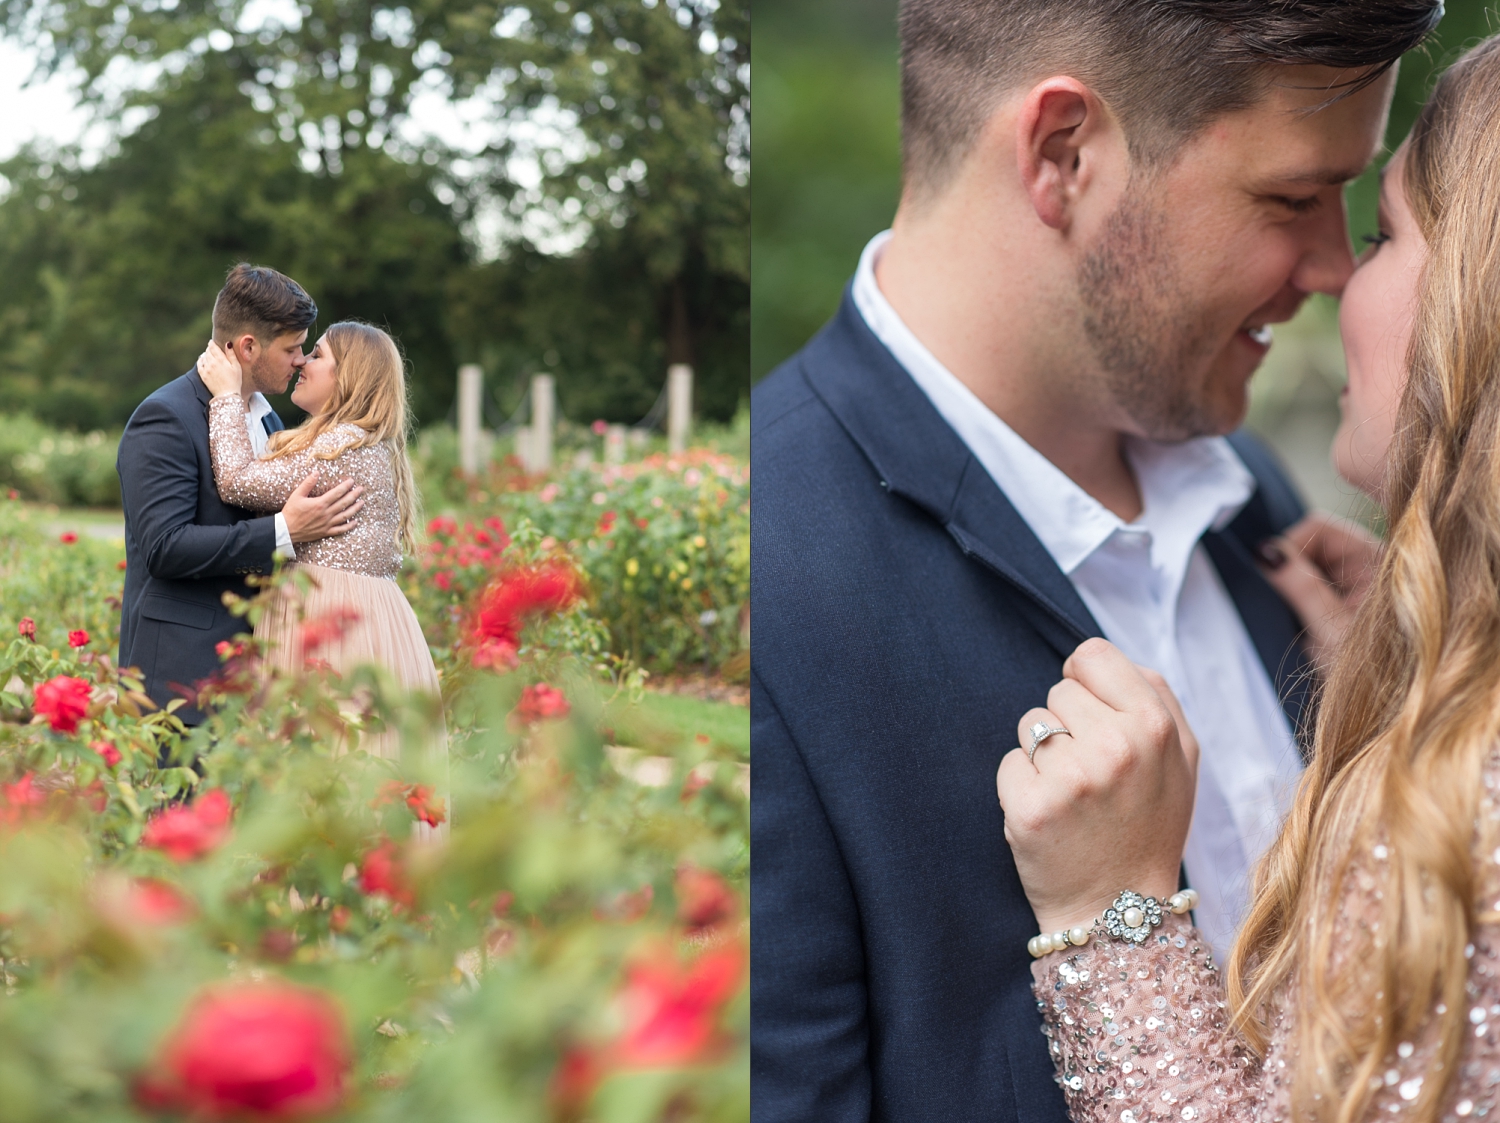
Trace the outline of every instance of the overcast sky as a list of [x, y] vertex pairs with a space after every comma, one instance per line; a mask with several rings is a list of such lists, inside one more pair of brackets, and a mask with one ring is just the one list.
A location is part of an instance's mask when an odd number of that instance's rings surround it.
[[22, 88], [34, 66], [34, 55], [11, 41], [0, 38], [0, 159], [9, 158], [28, 140], [41, 137], [61, 143], [71, 143], [79, 138], [85, 126], [85, 116], [75, 108], [75, 101], [65, 79], [59, 77], [47, 82]]

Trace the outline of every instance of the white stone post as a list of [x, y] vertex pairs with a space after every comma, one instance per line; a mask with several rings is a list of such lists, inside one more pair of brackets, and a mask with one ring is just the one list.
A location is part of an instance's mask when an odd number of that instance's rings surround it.
[[691, 426], [693, 378], [692, 366], [686, 364], [674, 364], [669, 367], [668, 404], [668, 446], [671, 453], [684, 451]]
[[604, 439], [604, 463], [608, 465], [618, 465], [624, 463], [626, 456], [626, 426], [619, 424], [612, 424], [607, 427]]
[[555, 386], [553, 376], [546, 374], [533, 375], [531, 386], [531, 432], [529, 443], [531, 459], [527, 469], [532, 472], [548, 471], [552, 468], [555, 409]]
[[467, 364], [460, 367], [458, 373], [458, 423], [459, 457], [461, 469], [466, 475], [473, 476], [478, 473], [481, 462], [481, 412], [482, 368], [475, 364]]

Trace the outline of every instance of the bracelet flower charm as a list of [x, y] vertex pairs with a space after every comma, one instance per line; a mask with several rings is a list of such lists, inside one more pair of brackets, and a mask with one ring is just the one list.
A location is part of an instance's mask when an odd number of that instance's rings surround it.
[[1198, 906], [1199, 894], [1190, 888], [1177, 892], [1163, 902], [1130, 890], [1122, 891], [1104, 915], [1090, 926], [1082, 925], [1053, 933], [1043, 933], [1031, 938], [1027, 945], [1029, 953], [1038, 959], [1053, 952], [1084, 946], [1099, 929], [1116, 939], [1140, 945], [1149, 937], [1151, 930], [1164, 922], [1163, 907], [1178, 915], [1186, 914]]
[[1144, 943], [1150, 935], [1152, 929], [1160, 926], [1163, 922], [1162, 905], [1153, 897], [1144, 897], [1135, 891], [1125, 890], [1114, 901], [1112, 907], [1106, 910], [1102, 919], [1103, 927], [1112, 937], [1139, 945]]

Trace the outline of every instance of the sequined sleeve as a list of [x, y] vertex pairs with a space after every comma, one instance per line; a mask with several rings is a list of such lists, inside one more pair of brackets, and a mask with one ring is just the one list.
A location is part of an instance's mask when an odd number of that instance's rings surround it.
[[[1290, 1038], [1285, 994], [1272, 1005], [1269, 1046], [1263, 1061], [1255, 1057], [1228, 1028], [1222, 977], [1197, 932], [1184, 918], [1170, 915], [1144, 947], [1099, 938], [1067, 953], [1053, 953], [1033, 962], [1033, 978], [1042, 1024], [1072, 1118], [1077, 1123], [1155, 1123], [1160, 1120], [1224, 1123], [1287, 1123], [1290, 1119], [1290, 1082], [1295, 1044]], [[1470, 944], [1466, 1019], [1470, 1028], [1458, 1074], [1443, 1100], [1442, 1123], [1459, 1123], [1500, 1113], [1500, 848], [1500, 758], [1487, 763], [1474, 851], [1479, 919]], [[1419, 1031], [1383, 1059], [1366, 1119], [1403, 1118], [1437, 1068], [1437, 1024], [1430, 1015]], [[1382, 877], [1375, 876], [1390, 854], [1378, 844], [1368, 854], [1357, 856], [1345, 899], [1329, 906], [1338, 909], [1346, 935], [1335, 947], [1335, 964], [1355, 953], [1352, 938], [1378, 921]]]
[[249, 437], [242, 400], [234, 394], [214, 398], [210, 404], [210, 449], [216, 485], [222, 501], [249, 510], [268, 512], [280, 511], [292, 494], [309, 473], [319, 467], [309, 450], [268, 461], [256, 459]]
[[229, 396], [214, 399], [210, 407], [210, 447], [216, 483], [224, 501], [250, 510], [280, 511], [297, 487], [314, 470], [319, 474], [311, 494], [320, 495], [345, 478], [363, 488], [364, 507], [353, 517], [353, 528], [348, 533], [296, 544], [296, 560], [392, 579], [403, 565], [400, 543], [401, 508], [394, 475], [394, 458], [402, 454], [383, 442], [368, 443], [368, 434], [352, 424], [333, 425], [318, 436], [310, 449], [268, 459], [255, 459], [239, 397]]
[[1049, 954], [1033, 964], [1034, 985], [1050, 1049], [1072, 1118], [1079, 1123], [1144, 1123], [1161, 1119], [1196, 1121], [1250, 1121], [1262, 1118], [1255, 1107], [1260, 1098], [1260, 1067], [1228, 1029], [1221, 977], [1197, 931], [1185, 919], [1170, 915], [1143, 947], [1098, 937], [1074, 952]]

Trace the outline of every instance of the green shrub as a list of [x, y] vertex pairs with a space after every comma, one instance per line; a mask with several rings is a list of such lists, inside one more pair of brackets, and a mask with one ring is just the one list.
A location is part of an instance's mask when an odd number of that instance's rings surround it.
[[119, 480], [114, 466], [120, 435], [96, 431], [81, 435], [55, 430], [24, 414], [0, 414], [0, 493], [13, 489], [20, 498], [69, 506], [117, 506], [120, 502]]

